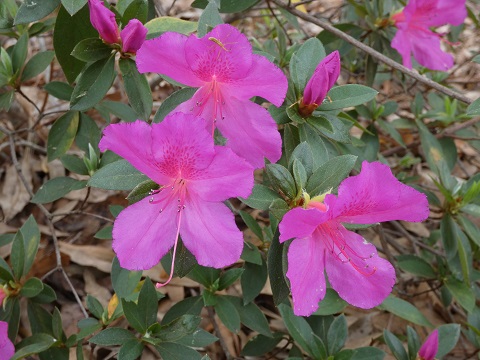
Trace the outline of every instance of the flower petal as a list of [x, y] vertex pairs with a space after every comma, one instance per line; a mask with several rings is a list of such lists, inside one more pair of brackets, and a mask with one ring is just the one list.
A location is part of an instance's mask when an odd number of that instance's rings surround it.
[[354, 306], [365, 309], [369, 309], [381, 304], [386, 297], [390, 294], [395, 283], [395, 271], [392, 265], [386, 260], [378, 256], [375, 246], [367, 242], [359, 235], [345, 229], [341, 224], [329, 224], [318, 230], [320, 239], [328, 244], [328, 251], [326, 255], [326, 270], [330, 284], [338, 293], [341, 298]]
[[329, 75], [327, 70], [325, 66], [320, 66], [322, 67], [317, 67], [312, 76], [307, 83], [305, 89], [302, 103], [307, 105], [314, 104], [320, 105], [323, 101], [330, 88], [329, 87]]
[[[188, 37], [179, 33], [171, 32], [166, 32], [157, 38], [145, 41], [141, 47], [137, 52], [136, 57], [136, 63], [140, 73], [153, 72], [167, 76], [182, 84], [193, 87], [198, 87], [204, 85], [203, 81], [197, 78], [185, 59], [185, 47]], [[190, 36], [196, 38], [194, 34]]]
[[119, 31], [118, 26], [115, 19], [115, 14], [107, 8], [105, 6], [102, 0], [88, 0], [88, 5], [90, 13], [90, 20], [93, 27], [98, 31], [101, 38], [106, 42], [111, 44], [119, 42]]
[[122, 42], [122, 51], [130, 53], [136, 53], [141, 46], [145, 40], [148, 29], [137, 19], [131, 19], [128, 23], [123, 29], [120, 33], [120, 35]]
[[428, 30], [421, 32], [416, 32], [410, 31], [413, 56], [419, 64], [433, 70], [445, 71], [451, 68], [454, 64], [454, 59], [452, 55], [442, 51], [441, 46], [440, 36]]
[[280, 235], [279, 240], [282, 242], [294, 238], [299, 238], [299, 239], [311, 236], [314, 230], [322, 223], [326, 220], [325, 213], [315, 209], [304, 209], [297, 206], [286, 213], [279, 225]]
[[122, 211], [115, 220], [112, 233], [113, 239], [112, 247], [116, 254], [122, 267], [131, 270], [144, 270], [155, 266], [174, 244], [177, 230], [177, 207], [175, 203], [169, 203], [168, 199], [170, 194], [170, 189], [166, 189], [154, 196], [154, 201], [150, 204], [150, 196], [136, 203], [129, 206]]
[[439, 344], [439, 338], [438, 329], [434, 329], [436, 330], [432, 331], [422, 345], [418, 352], [418, 354], [422, 360], [434, 360], [436, 355], [437, 355]]
[[129, 161], [135, 168], [149, 177], [158, 184], [165, 184], [170, 180], [160, 173], [155, 165], [155, 161], [152, 152], [152, 129], [148, 124], [143, 121], [137, 120], [136, 122], [130, 123], [109, 124], [103, 131], [104, 135], [99, 144], [100, 151], [110, 150]]
[[[399, 27], [391, 43], [392, 48], [396, 49], [402, 57], [403, 65], [408, 68], [412, 70], [411, 52], [412, 50], [409, 36], [406, 30], [401, 28], [399, 24]], [[404, 23], [402, 27], [405, 28]]]
[[256, 168], [264, 167], [264, 156], [273, 163], [280, 159], [281, 155], [281, 138], [277, 128], [277, 125], [266, 109], [250, 101], [243, 101], [239, 100], [234, 97], [227, 97], [223, 109], [223, 119], [217, 119], [216, 125], [224, 137], [228, 138], [226, 146], [230, 147], [236, 154], [244, 158], [248, 161]]
[[171, 113], [182, 112], [186, 114], [191, 114], [205, 119], [206, 123], [206, 130], [213, 134], [214, 128], [214, 121], [217, 116], [215, 112], [216, 110], [220, 119], [221, 117], [221, 104], [217, 104], [217, 108], [215, 105], [215, 100], [213, 95], [211, 91], [211, 84], [207, 84], [207, 85], [200, 87], [195, 93], [191, 99], [184, 102], [177, 106]]
[[9, 338], [8, 337], [8, 323], [4, 321], [0, 321], [0, 358], [3, 359], [9, 359], [13, 356], [15, 352], [15, 348], [13, 344]]
[[185, 202], [184, 216], [182, 220], [180, 233], [184, 244], [195, 257], [200, 265], [217, 268], [221, 268], [232, 264], [239, 259], [243, 249], [243, 234], [236, 226], [233, 213], [229, 210], [227, 206], [219, 202], [206, 202], [189, 193]]
[[285, 98], [288, 86], [288, 81], [281, 69], [264, 57], [259, 55], [253, 54], [253, 61], [249, 71], [244, 78], [241, 78], [233, 82], [222, 84], [222, 87], [239, 99], [242, 100], [247, 100], [255, 96], [259, 96], [269, 101], [276, 106], [281, 106]]
[[461, 25], [464, 21], [467, 16], [467, 10], [465, 6], [466, 0], [439, 0], [436, 10], [433, 15], [433, 16], [428, 24], [430, 26], [437, 27], [446, 24], [450, 24], [456, 26]]
[[226, 82], [245, 77], [249, 71], [252, 64], [252, 48], [247, 38], [236, 28], [228, 24], [220, 24], [202, 38], [198, 38], [194, 36], [190, 36], [186, 43], [186, 61], [197, 77], [208, 83], [213, 79], [222, 82]]
[[335, 218], [341, 222], [364, 224], [395, 220], [413, 221], [417, 222], [425, 220], [429, 214], [428, 202], [426, 196], [418, 191], [402, 183], [395, 178], [389, 167], [378, 162], [369, 163], [364, 161], [359, 175], [350, 177], [344, 180], [340, 185], [337, 198], [333, 195], [326, 195], [325, 202], [331, 210], [331, 218]]
[[152, 124], [152, 150], [156, 165], [159, 171], [173, 179], [179, 178], [188, 179], [197, 178], [198, 172], [209, 166], [213, 159], [215, 154], [214, 143], [212, 138], [209, 133], [205, 130], [205, 121], [201, 118], [197, 117], [193, 115], [178, 112], [169, 114], [161, 123]]
[[311, 237], [301, 239], [297, 239], [292, 242], [288, 250], [288, 270], [286, 275], [290, 281], [295, 316], [308, 316], [317, 310], [319, 301], [325, 297], [326, 287], [324, 272], [325, 265], [324, 253], [325, 249], [321, 241]]
[[253, 170], [251, 165], [234, 153], [231, 149], [221, 146], [215, 146], [216, 153], [214, 159], [206, 169], [195, 179], [189, 182], [189, 191], [192, 191], [206, 201], [223, 201], [229, 198], [241, 196], [247, 198], [250, 194], [254, 185]]

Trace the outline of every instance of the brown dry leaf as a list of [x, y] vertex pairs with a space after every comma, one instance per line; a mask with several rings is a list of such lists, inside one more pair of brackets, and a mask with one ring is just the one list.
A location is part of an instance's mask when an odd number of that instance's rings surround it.
[[88, 245], [79, 245], [69, 244], [64, 242], [60, 242], [59, 245], [61, 252], [69, 256], [72, 262], [85, 266], [91, 266], [96, 268], [106, 273], [110, 273], [111, 269], [112, 259], [113, 261], [114, 254], [111, 248], [107, 247]]
[[93, 296], [99, 300], [103, 307], [107, 306], [111, 297], [110, 291], [96, 282], [95, 275], [89, 269], [85, 269], [84, 274], [85, 288], [85, 292], [90, 295]]
[[407, 230], [416, 234], [420, 236], [421, 237], [427, 238], [430, 236], [430, 232], [424, 223], [418, 223], [420, 222], [415, 223], [411, 222], [407, 222], [401, 221], [402, 226], [404, 226]]
[[[14, 165], [10, 165], [6, 171], [5, 177], [2, 188], [0, 192], [0, 206], [3, 210], [4, 216], [5, 217], [4, 221], [8, 221], [14, 218], [30, 201], [30, 196], [17, 173]], [[29, 186], [32, 187], [32, 177], [29, 164], [29, 156], [25, 156], [21, 161], [21, 167], [23, 175]]]

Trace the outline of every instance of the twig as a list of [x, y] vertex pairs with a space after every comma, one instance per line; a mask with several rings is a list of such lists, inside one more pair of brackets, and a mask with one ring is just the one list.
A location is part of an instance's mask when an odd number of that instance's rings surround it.
[[213, 307], [211, 306], [206, 306], [207, 310], [212, 322], [213, 323], [216, 335], [219, 339], [220, 344], [225, 355], [227, 360], [231, 360], [232, 356], [229, 351], [225, 341], [222, 335], [219, 327], [218, 324], [215, 319], [215, 312]]
[[469, 104], [473, 103], [473, 100], [448, 88], [413, 71], [391, 59], [359, 41], [328, 23], [322, 20], [302, 12], [289, 6], [280, 0], [270, 0], [278, 6], [286, 10], [292, 14], [306, 21], [314, 24], [333, 34], [338, 37], [365, 52], [374, 58], [395, 69], [419, 81], [428, 86], [462, 102]]
[[432, 253], [441, 257], [442, 257], [446, 256], [440, 252], [421, 242], [412, 237], [403, 227], [401, 224], [396, 221], [391, 221], [391, 224], [399, 231], [409, 240], [414, 244], [417, 246], [422, 248]]
[[51, 214], [51, 218], [62, 216], [67, 216], [74, 215], [78, 214], [85, 215], [93, 217], [106, 221], [113, 223], [115, 221], [113, 220], [108, 218], [97, 214], [91, 213], [85, 211], [79, 210], [74, 210], [74, 211], [59, 213], [55, 213]]

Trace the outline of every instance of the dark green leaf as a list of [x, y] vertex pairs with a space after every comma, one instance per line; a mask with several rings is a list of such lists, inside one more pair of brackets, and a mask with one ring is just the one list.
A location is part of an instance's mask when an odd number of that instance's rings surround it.
[[330, 355], [334, 355], [340, 351], [343, 347], [347, 338], [347, 324], [345, 316], [343, 314], [335, 318], [335, 319], [328, 330], [327, 337], [327, 343], [328, 351]]
[[255, 184], [255, 185], [251, 194], [248, 198], [239, 198], [242, 202], [251, 207], [256, 209], [263, 210], [268, 210], [272, 202], [276, 199], [282, 199], [277, 193], [263, 185], [259, 184]]
[[208, 332], [200, 328], [196, 330], [191, 334], [187, 335], [176, 341], [176, 343], [191, 347], [205, 347], [219, 340], [218, 338]]
[[24, 275], [25, 255], [25, 243], [21, 231], [18, 231], [15, 236], [12, 244], [12, 248], [10, 256], [10, 261], [12, 265], [12, 268], [15, 279], [19, 280]]
[[24, 274], [27, 274], [30, 270], [36, 256], [40, 240], [40, 232], [37, 224], [34, 217], [30, 215], [26, 222], [22, 226], [20, 230], [23, 236], [25, 253], [24, 266]]
[[186, 314], [174, 320], [166, 325], [162, 325], [160, 329], [155, 332], [155, 337], [164, 342], [175, 342], [180, 339], [187, 335], [191, 334], [197, 329], [202, 319], [198, 316]]
[[298, 126], [299, 136], [301, 142], [306, 142], [309, 146], [313, 156], [313, 167], [312, 171], [314, 171], [321, 165], [326, 162], [329, 158], [329, 154], [326, 147], [324, 142], [319, 134], [311, 125], [307, 123], [303, 123]]
[[140, 280], [142, 275], [142, 271], [132, 271], [122, 268], [120, 265], [117, 257], [114, 257], [112, 264], [112, 268], [111, 275], [113, 288], [115, 292], [119, 298], [124, 298], [132, 294], [134, 290], [137, 286]]
[[200, 360], [201, 356], [198, 352], [186, 346], [175, 343], [168, 342], [164, 342], [156, 346], [155, 347], [160, 354], [163, 360]]
[[268, 164], [266, 167], [267, 173], [269, 177], [273, 184], [273, 187], [285, 194], [288, 198], [293, 199], [296, 197], [296, 187], [294, 179], [287, 169], [281, 165], [277, 164]]
[[50, 130], [48, 138], [47, 149], [48, 160], [51, 161], [65, 154], [73, 143], [78, 128], [80, 116], [78, 112], [74, 111], [69, 111], [57, 119]]
[[184, 102], [192, 98], [197, 89], [193, 88], [184, 88], [175, 92], [163, 101], [156, 113], [153, 122], [156, 123], [163, 121], [165, 117], [173, 111], [179, 104]]
[[37, 295], [42, 292], [43, 288], [43, 284], [41, 280], [37, 278], [33, 277], [33, 278], [28, 279], [23, 285], [20, 292], [20, 295], [29, 298], [35, 297]]
[[47, 334], [37, 333], [26, 339], [24, 341], [28, 341], [28, 345], [24, 346], [20, 348], [21, 344], [18, 345], [19, 349], [10, 360], [17, 360], [22, 359], [30, 355], [36, 354], [46, 350], [50, 348], [56, 341], [53, 337]]
[[54, 337], [59, 340], [63, 342], [64, 342], [66, 337], [65, 336], [63, 329], [61, 314], [58, 308], [56, 307], [55, 307], [53, 312], [52, 321], [52, 328]]
[[278, 230], [277, 230], [271, 243], [268, 253], [268, 257], [267, 261], [268, 265], [268, 272], [270, 280], [273, 296], [274, 302], [277, 306], [287, 299], [290, 292], [289, 288], [287, 285], [285, 278], [284, 262], [283, 258], [284, 248], [284, 244], [279, 242], [279, 234]]
[[127, 161], [122, 159], [109, 164], [101, 168], [93, 174], [88, 183], [89, 186], [110, 190], [131, 190], [140, 183], [147, 180], [148, 178], [137, 170]]
[[241, 323], [253, 330], [265, 336], [271, 337], [272, 336], [267, 319], [260, 309], [254, 303], [250, 303], [245, 305], [241, 298], [227, 295], [226, 297], [235, 307], [239, 314]]
[[401, 270], [407, 271], [415, 275], [420, 276], [427, 278], [435, 278], [436, 274], [434, 270], [430, 264], [423, 259], [419, 257], [414, 255], [407, 254], [405, 255], [401, 255], [397, 256], [397, 263]]
[[[122, 120], [129, 122], [133, 122], [137, 120], [136, 114], [130, 106], [126, 104], [119, 102], [105, 100], [98, 104], [94, 107], [100, 111], [104, 110], [112, 114]], [[107, 119], [108, 123], [111, 120]]]
[[73, 91], [73, 87], [72, 87], [67, 83], [62, 82], [58, 81], [53, 81], [48, 83], [44, 86], [44, 90], [46, 91], [51, 95], [57, 98], [62, 100], [69, 101], [71, 97], [71, 95]]
[[259, 265], [263, 264], [262, 263], [262, 256], [260, 252], [257, 247], [249, 242], [244, 242], [244, 246], [243, 251], [241, 257], [244, 261]]
[[27, 312], [29, 321], [31, 326], [31, 330], [33, 334], [40, 333], [45, 333], [53, 336], [52, 322], [53, 318], [51, 314], [44, 308], [38, 304], [30, 301], [27, 304]]
[[361, 85], [355, 84], [348, 84], [346, 85], [338, 86], [331, 89], [327, 95], [330, 100], [328, 100], [322, 104], [320, 106], [317, 110], [322, 111], [336, 110], [358, 105], [365, 103], [375, 98], [378, 93], [377, 91], [369, 87]]
[[87, 181], [83, 180], [78, 180], [68, 177], [58, 177], [53, 179], [49, 180], [41, 186], [31, 200], [32, 204], [33, 203], [39, 204], [52, 202], [62, 197], [68, 193], [74, 190], [78, 190], [83, 188], [87, 185]]
[[357, 157], [353, 155], [345, 155], [341, 156], [338, 156], [329, 160], [320, 166], [309, 178], [306, 187], [306, 191], [311, 197], [322, 194], [337, 187], [343, 179], [345, 179], [353, 168], [355, 164]]
[[14, 25], [26, 24], [34, 22], [39, 20], [45, 17], [51, 13], [57, 8], [60, 3], [60, 0], [47, 0], [39, 1], [29, 0], [25, 0], [20, 7], [15, 18]]
[[389, 347], [393, 354], [397, 360], [407, 360], [409, 359], [406, 351], [402, 343], [396, 336], [386, 329], [384, 329], [384, 338], [386, 343]]
[[74, 48], [81, 40], [94, 37], [98, 37], [98, 32], [90, 25], [89, 10], [86, 5], [72, 17], [62, 6], [59, 10], [55, 24], [54, 35], [53, 39], [56, 56], [69, 83], [73, 83], [78, 75], [82, 70], [86, 63], [77, 59], [70, 55]]
[[452, 350], [453, 350], [458, 341], [460, 336], [460, 332], [461, 328], [459, 324], [446, 324], [438, 327], [439, 343], [438, 350], [436, 358], [441, 359], [446, 355]]
[[75, 47], [71, 53], [72, 56], [81, 61], [86, 62], [92, 62], [107, 58], [111, 55], [112, 51], [112, 47], [106, 44], [98, 37], [88, 38], [80, 41]]
[[120, 59], [119, 64], [123, 79], [125, 88], [130, 104], [140, 119], [148, 120], [151, 114], [153, 103], [152, 94], [146, 77], [138, 72], [135, 62], [130, 59]]
[[76, 173], [82, 175], [88, 175], [88, 171], [84, 162], [83, 159], [80, 158], [74, 155], [67, 155], [60, 156], [60, 160], [65, 168], [71, 172]]
[[111, 86], [116, 75], [115, 70], [115, 57], [112, 56], [108, 58], [99, 60], [86, 66], [79, 76], [78, 81], [73, 91], [70, 105], [72, 110], [84, 111], [89, 109], [101, 101]]
[[55, 291], [48, 285], [47, 284], [43, 284], [43, 290], [36, 296], [35, 297], [30, 299], [32, 301], [36, 303], [41, 303], [45, 304], [50, 303], [56, 300], [57, 299]]
[[85, 6], [88, 0], [61, 0], [62, 4], [69, 14], [73, 16], [75, 14], [84, 6]]
[[407, 325], [407, 337], [408, 343], [407, 341], [409, 358], [410, 360], [414, 360], [417, 358], [417, 354], [421, 344], [419, 337], [415, 330], [411, 327]]
[[85, 114], [81, 112], [78, 129], [75, 140], [76, 145], [85, 152], [87, 156], [90, 152], [90, 147], [91, 145], [97, 154], [98, 150], [98, 144], [100, 140], [101, 136], [100, 130], [95, 122], [92, 118]]
[[177, 303], [170, 308], [165, 315], [162, 320], [162, 325], [167, 324], [185, 314], [196, 315], [194, 316], [199, 316], [203, 306], [202, 296], [193, 296], [195, 297], [190, 297], [183, 300]]
[[[219, 11], [222, 13], [235, 13], [243, 11], [251, 7], [260, 0], [244, 0], [240, 1], [236, 0], [220, 0], [220, 6]], [[208, 0], [196, 0], [190, 6], [203, 9], [208, 5]]]
[[8, 111], [9, 110], [14, 98], [15, 92], [14, 90], [10, 90], [0, 94], [0, 110], [4, 109], [4, 110]]
[[134, 334], [127, 330], [122, 328], [118, 328], [112, 327], [113, 328], [108, 328], [95, 335], [89, 339], [89, 342], [97, 345], [106, 346], [121, 345], [129, 340], [135, 339]]
[[424, 326], [432, 327], [432, 325], [418, 309], [413, 305], [406, 301], [396, 297], [392, 295], [389, 295], [378, 308], [392, 313], [413, 323]]
[[225, 273], [221, 274], [221, 275], [219, 279], [218, 290], [222, 290], [225, 289], [230, 286], [243, 275], [244, 269], [242, 268], [234, 268], [226, 271]]
[[475, 305], [475, 295], [472, 289], [464, 283], [461, 282], [450, 276], [445, 283], [445, 285], [450, 292], [453, 296], [464, 308], [470, 312], [474, 309]]
[[208, 289], [212, 287], [216, 283], [220, 276], [220, 270], [208, 267], [204, 267], [199, 265], [197, 265], [188, 273], [188, 277], [204, 286]]
[[347, 305], [345, 301], [339, 297], [337, 293], [333, 289], [327, 288], [325, 298], [320, 302], [318, 310], [313, 315], [321, 315], [323, 316], [336, 314], [342, 311]]
[[230, 300], [225, 296], [217, 296], [217, 301], [215, 305], [215, 310], [218, 316], [225, 326], [232, 332], [237, 333], [240, 329], [240, 316], [237, 310]]
[[308, 81], [313, 74], [315, 69], [320, 62], [326, 55], [325, 50], [321, 42], [316, 38], [311, 38], [305, 42], [291, 58], [289, 66], [291, 77], [297, 90], [302, 94]]
[[259, 239], [263, 241], [264, 239], [262, 230], [260, 226], [254, 218], [248, 213], [244, 211], [240, 211], [240, 215], [245, 223], [248, 227]]
[[451, 260], [457, 254], [458, 248], [458, 226], [453, 220], [451, 216], [447, 212], [442, 218], [440, 225], [440, 229], [442, 237], [442, 241], [448, 260]]
[[23, 82], [32, 78], [33, 78], [45, 70], [52, 61], [55, 55], [54, 51], [45, 51], [38, 53], [31, 58], [27, 63], [24, 68], [21, 76], [21, 81]]
[[89, 294], [88, 293], [86, 301], [86, 305], [88, 309], [92, 314], [94, 316], [98, 319], [102, 319], [103, 313], [104, 313], [104, 309], [102, 305], [99, 300]]
[[246, 262], [244, 265], [245, 271], [242, 276], [241, 281], [242, 289], [244, 300], [244, 304], [247, 304], [254, 300], [260, 293], [264, 286], [267, 280], [268, 274], [268, 270], [265, 262], [262, 258], [262, 264], [258, 265], [253, 263]]
[[251, 338], [241, 351], [241, 356], [261, 356], [265, 354], [274, 350], [277, 345], [283, 338], [283, 334], [279, 332], [273, 333], [273, 337], [268, 337], [260, 334]]
[[354, 353], [350, 360], [382, 360], [384, 359], [386, 354], [383, 350], [373, 347], [361, 347], [363, 348], [358, 348], [354, 350]]
[[134, 360], [139, 358], [143, 352], [144, 346], [139, 340], [135, 339], [130, 339], [132, 340], [128, 340], [122, 345], [118, 354], [118, 360]]
[[23, 33], [17, 41], [13, 48], [11, 55], [12, 66], [13, 68], [13, 74], [20, 70], [23, 66], [25, 62], [27, 56], [28, 48], [28, 33]]
[[197, 32], [198, 37], [202, 37], [213, 28], [217, 25], [222, 24], [223, 22], [218, 10], [217, 4], [213, 1], [209, 2], [205, 9], [202, 13], [199, 19], [198, 27]]
[[475, 116], [480, 115], [480, 98], [478, 98], [469, 105], [467, 109], [467, 114], [473, 116]]

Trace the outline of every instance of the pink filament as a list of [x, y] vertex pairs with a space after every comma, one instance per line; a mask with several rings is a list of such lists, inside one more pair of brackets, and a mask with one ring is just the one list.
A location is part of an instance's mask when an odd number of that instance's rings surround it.
[[160, 288], [168, 284], [171, 280], [173, 276], [176, 254], [177, 247], [179, 238], [180, 226], [181, 222], [182, 212], [180, 211], [179, 213], [177, 225], [177, 230], [173, 253], [172, 258], [171, 267], [170, 271], [169, 278], [163, 283], [158, 282], [156, 285], [156, 288]]

